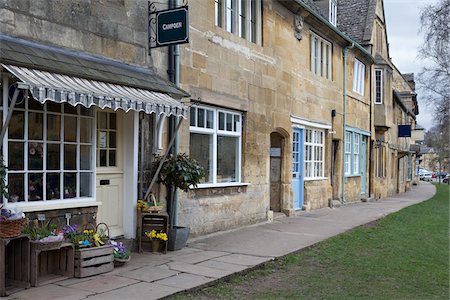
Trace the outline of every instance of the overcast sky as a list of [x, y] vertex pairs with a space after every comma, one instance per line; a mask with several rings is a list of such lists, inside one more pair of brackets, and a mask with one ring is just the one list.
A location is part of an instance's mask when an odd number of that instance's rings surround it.
[[[422, 44], [423, 38], [422, 33], [419, 33], [420, 25], [420, 15], [421, 9], [428, 4], [435, 4], [439, 0], [384, 0], [384, 4], [386, 23], [388, 34], [388, 40], [390, 47], [390, 55], [394, 63], [402, 73], [415, 73], [416, 77], [423, 66], [424, 62], [418, 58], [418, 47]], [[432, 116], [431, 111], [427, 108], [428, 106], [421, 97], [420, 90], [417, 89], [419, 105], [419, 114], [417, 117], [418, 124], [428, 129], [432, 126]]]

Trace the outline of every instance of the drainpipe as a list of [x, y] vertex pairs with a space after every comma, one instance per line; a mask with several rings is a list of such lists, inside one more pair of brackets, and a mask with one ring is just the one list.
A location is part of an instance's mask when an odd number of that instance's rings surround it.
[[342, 167], [341, 190], [341, 203], [345, 203], [345, 159], [346, 127], [346, 90], [347, 86], [346, 82], [347, 78], [346, 73], [346, 69], [348, 49], [353, 49], [355, 45], [352, 41], [352, 44], [344, 47], [343, 50], [343, 144], [342, 151], [343, 149], [342, 160]]
[[[179, 77], [179, 68], [180, 70], [179, 61], [179, 45], [169, 46], [169, 68], [168, 72], [170, 81], [178, 87], [180, 86]], [[167, 202], [172, 203], [174, 207], [167, 207], [172, 212], [171, 217], [173, 219], [169, 220], [171, 227], [175, 226], [177, 225], [178, 205], [178, 198], [177, 189], [172, 186], [169, 189], [168, 197], [172, 197], [172, 201]], [[169, 140], [174, 138], [174, 144], [171, 153], [176, 156], [178, 152], [178, 130], [174, 130], [177, 126], [177, 120], [175, 116], [171, 116], [169, 123]], [[178, 0], [169, 0], [169, 9], [177, 8], [179, 4]]]
[[369, 169], [368, 174], [369, 174], [368, 178], [369, 178], [368, 191], [368, 195], [369, 199], [371, 195], [372, 181], [372, 175], [373, 177], [372, 170], [372, 161], [374, 161], [372, 158], [373, 153], [372, 146], [372, 121], [373, 123], [372, 114], [372, 107], [373, 103], [372, 99], [373, 95], [373, 81], [372, 83], [373, 77], [373, 73], [371, 69], [369, 78], [370, 82], [369, 97], [370, 104], [369, 109], [370, 109], [369, 126], [370, 135], [369, 140], [367, 144], [369, 147]]

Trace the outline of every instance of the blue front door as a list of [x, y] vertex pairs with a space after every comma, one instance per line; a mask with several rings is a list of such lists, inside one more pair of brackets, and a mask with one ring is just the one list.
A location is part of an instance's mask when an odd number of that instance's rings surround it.
[[292, 177], [292, 185], [294, 197], [294, 210], [302, 209], [304, 198], [304, 138], [303, 129], [294, 128], [293, 133], [293, 158], [292, 162], [293, 166]]
[[362, 136], [362, 139], [360, 151], [360, 165], [361, 185], [361, 194], [366, 194], [366, 183], [367, 179], [366, 170], [366, 150], [367, 138], [364, 136]]

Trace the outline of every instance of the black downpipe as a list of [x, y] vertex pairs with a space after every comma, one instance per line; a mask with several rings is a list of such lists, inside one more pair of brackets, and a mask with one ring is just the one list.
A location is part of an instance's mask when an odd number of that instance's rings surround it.
[[[166, 200], [167, 206], [167, 211], [171, 213], [169, 213], [169, 227], [173, 229], [174, 223], [174, 217], [175, 212], [174, 201], [175, 188], [171, 185], [167, 187], [167, 196]], [[169, 46], [168, 64], [168, 68], [167, 72], [169, 77], [170, 82], [175, 83], [175, 71], [174, 50], [174, 46]], [[169, 116], [168, 140], [170, 141], [175, 133], [176, 123], [176, 116]], [[169, 0], [169, 9], [175, 8], [175, 0]], [[172, 147], [169, 154], [176, 155], [175, 151], [175, 147]]]
[[[373, 174], [372, 173], [372, 162], [376, 161], [372, 158], [373, 152], [373, 139], [369, 139], [369, 144], [368, 142], [369, 148], [369, 170], [368, 172], [369, 176], [368, 193], [368, 197], [370, 198], [372, 190], [372, 183], [373, 185], [372, 178]], [[373, 120], [372, 113], [372, 106], [373, 88], [373, 84], [372, 79], [373, 81], [372, 72], [373, 74], [372, 69], [369, 77], [370, 81], [369, 98], [370, 104], [369, 102], [370, 112], [369, 122], [370, 126], [369, 129], [371, 132], [372, 128], [372, 124]], [[376, 134], [374, 138], [376, 139]]]

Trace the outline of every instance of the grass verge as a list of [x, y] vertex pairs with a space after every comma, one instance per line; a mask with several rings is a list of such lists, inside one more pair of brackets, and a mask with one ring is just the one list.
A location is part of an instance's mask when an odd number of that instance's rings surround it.
[[319, 243], [308, 250], [286, 256], [244, 275], [233, 276], [225, 282], [193, 292], [175, 295], [171, 299], [448, 299], [449, 295], [449, 185], [437, 185], [437, 194], [429, 200], [406, 208], [377, 221]]

